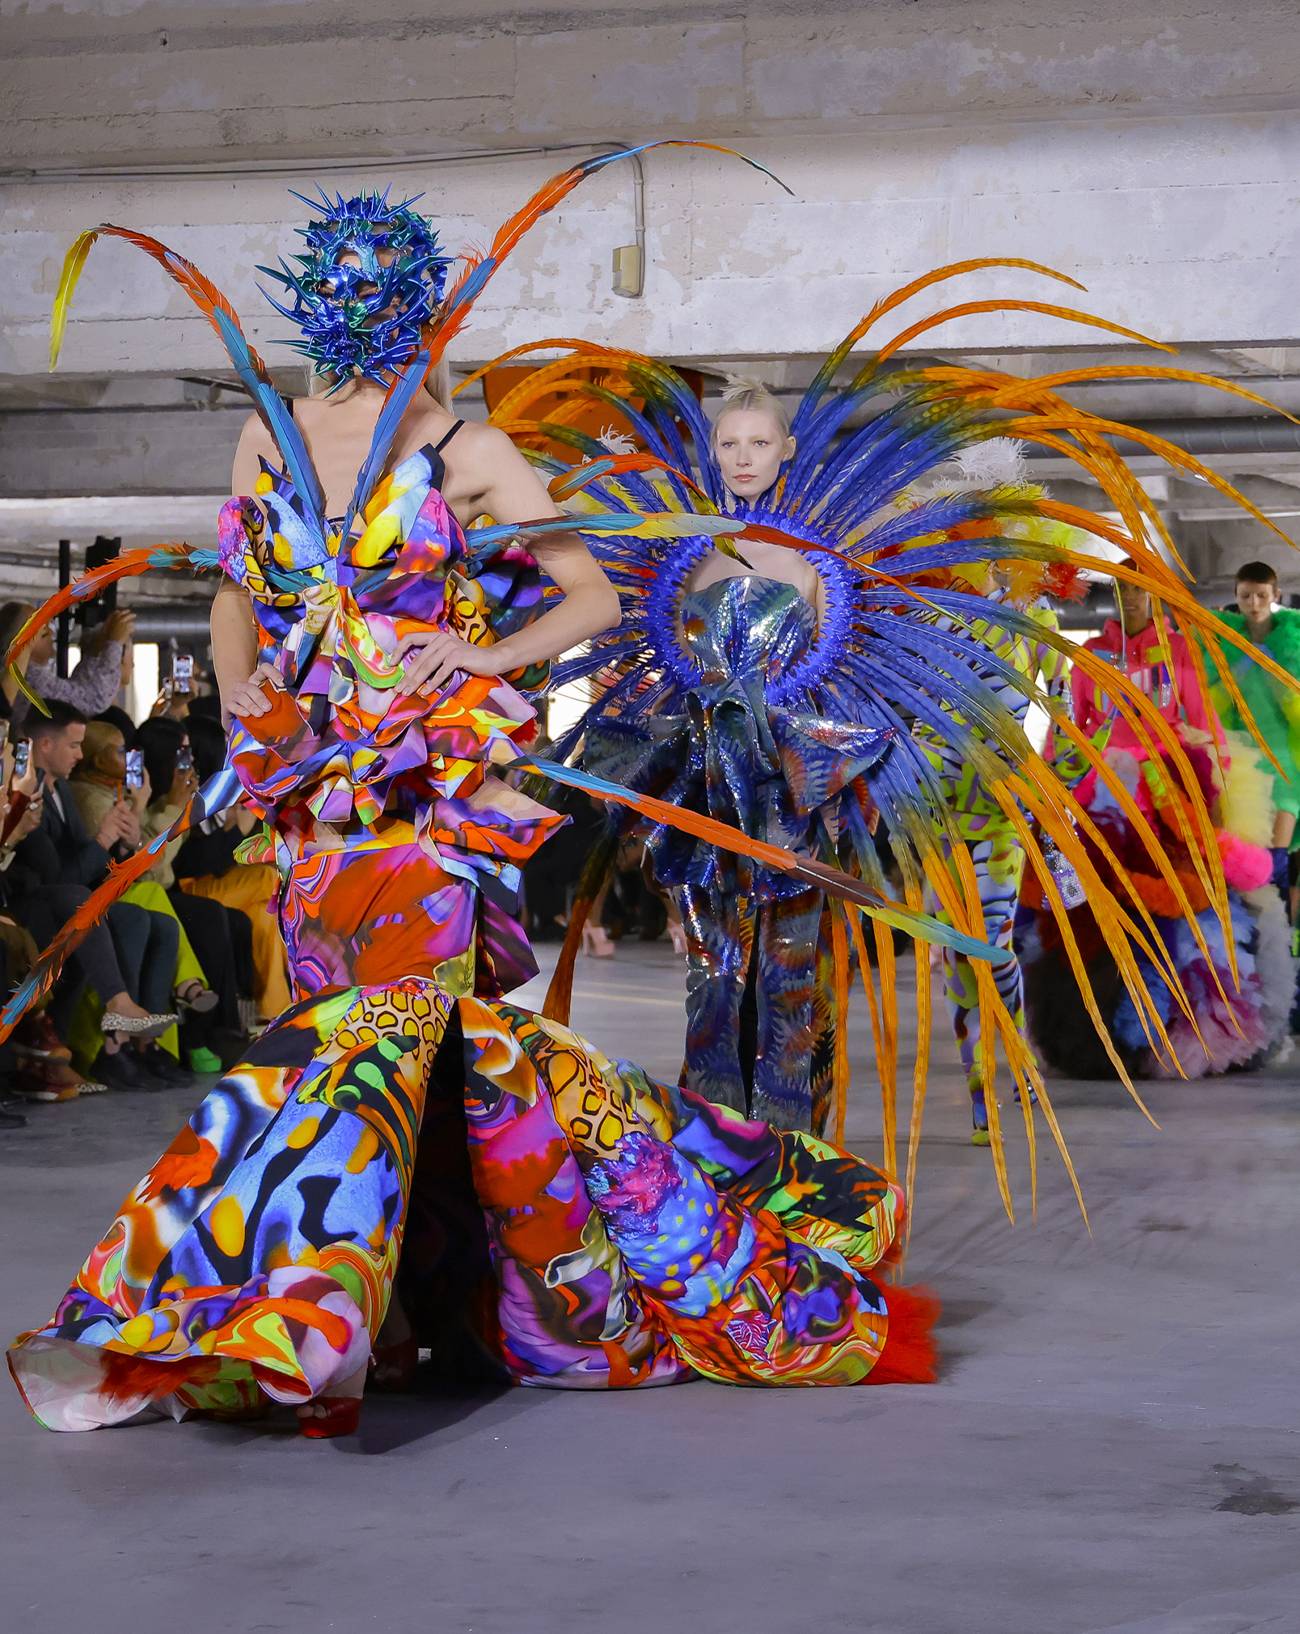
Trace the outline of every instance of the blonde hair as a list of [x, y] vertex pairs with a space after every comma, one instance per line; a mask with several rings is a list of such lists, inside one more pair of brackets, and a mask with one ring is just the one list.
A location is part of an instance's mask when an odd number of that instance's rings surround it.
[[124, 735], [118, 726], [91, 718], [87, 723], [82, 748], [82, 760], [78, 769], [84, 781], [93, 771], [102, 774], [115, 769], [109, 765], [103, 764], [106, 756], [112, 755], [125, 743]]
[[440, 357], [426, 378], [423, 388], [437, 404], [449, 413], [453, 413], [450, 367], [445, 356]]
[[[450, 369], [444, 356], [436, 363], [424, 382], [424, 390], [447, 412], [452, 413]], [[333, 375], [317, 373], [314, 369], [308, 371], [307, 391], [310, 398], [320, 398], [331, 392], [334, 380]], [[333, 401], [346, 401], [358, 388], [358, 378], [354, 376], [332, 393]]]
[[750, 411], [768, 414], [776, 423], [782, 440], [791, 437], [790, 418], [780, 400], [764, 383], [753, 379], [737, 378], [732, 380], [723, 395], [722, 404], [713, 422], [710, 439], [712, 448], [716, 452], [718, 426], [728, 413], [736, 411]]

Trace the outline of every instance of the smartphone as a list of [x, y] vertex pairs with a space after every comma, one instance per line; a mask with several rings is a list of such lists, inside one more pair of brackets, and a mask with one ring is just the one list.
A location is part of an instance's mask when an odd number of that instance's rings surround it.
[[178, 772], [188, 772], [193, 770], [193, 756], [191, 747], [187, 744], [178, 749], [175, 765]]
[[126, 764], [124, 786], [127, 791], [137, 791], [143, 788], [144, 780], [144, 756], [141, 748], [127, 751], [125, 759]]
[[176, 653], [172, 656], [171, 673], [172, 692], [186, 694], [192, 690], [193, 661], [192, 655]]
[[31, 741], [28, 737], [18, 740], [15, 750], [14, 767], [13, 775], [15, 779], [21, 779], [27, 776], [30, 769], [31, 757]]

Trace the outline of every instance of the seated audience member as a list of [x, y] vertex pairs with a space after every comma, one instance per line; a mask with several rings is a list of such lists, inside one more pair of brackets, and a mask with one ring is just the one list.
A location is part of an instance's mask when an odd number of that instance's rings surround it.
[[[1300, 697], [1254, 662], [1250, 654], [1226, 648], [1237, 685], [1252, 720], [1278, 764], [1273, 776], [1272, 844], [1277, 884], [1286, 886], [1288, 853], [1296, 843], [1297, 816], [1300, 812]], [[1252, 561], [1238, 569], [1235, 585], [1236, 611], [1226, 610], [1218, 615], [1224, 623], [1267, 653], [1284, 671], [1300, 679], [1300, 611], [1278, 604], [1278, 582], [1275, 570], [1263, 561]], [[1220, 676], [1210, 671], [1212, 697], [1227, 731], [1238, 733], [1248, 730], [1242, 711]]]
[[[258, 826], [257, 818], [243, 807], [192, 828], [172, 862], [178, 884], [186, 892], [222, 903], [245, 916], [251, 928], [255, 1007], [259, 1018], [273, 1018], [290, 1002], [286, 955], [274, 907], [279, 881], [275, 867], [269, 862], [242, 864], [236, 861], [236, 851]], [[204, 782], [219, 770], [225, 758], [225, 734], [217, 718], [192, 712], [186, 721], [198, 782]]]
[[[214, 691], [215, 683], [195, 666], [192, 656], [182, 653], [173, 653], [170, 657], [171, 672], [164, 679], [150, 713], [150, 718], [164, 718], [184, 723], [198, 701]], [[186, 665], [184, 676], [177, 673], [180, 665]], [[219, 699], [217, 709], [219, 719]]]
[[[18, 675], [14, 674], [7, 665], [0, 664], [0, 718], [7, 722], [14, 721], [17, 705], [26, 701], [23, 697], [18, 676], [25, 676], [30, 662], [30, 651], [24, 651], [15, 665]], [[10, 601], [0, 604], [0, 659], [6, 653], [26, 621], [29, 611], [28, 605], [17, 601]]]
[[[185, 931], [204, 951], [204, 967], [220, 1001], [214, 1016], [224, 1038], [211, 1033], [207, 1042], [223, 1057], [236, 1058], [247, 1041], [240, 1027], [239, 998], [251, 998], [255, 988], [251, 928], [245, 914], [220, 902], [179, 889], [174, 872], [175, 858], [185, 842], [182, 836], [169, 844], [151, 873], [155, 882], [166, 889], [169, 899]], [[144, 760], [145, 785], [140, 817], [144, 841], [148, 842], [171, 827], [199, 785], [186, 725], [163, 715], [142, 722], [135, 735]]]
[[[39, 945], [45, 945], [104, 878], [114, 847], [139, 844], [139, 824], [129, 802], [115, 796], [92, 833], [86, 830], [68, 779], [81, 759], [86, 720], [76, 707], [52, 698], [45, 716], [33, 710], [27, 720], [32, 762], [39, 775], [40, 821], [14, 851], [21, 919]], [[105, 923], [90, 931], [70, 958], [69, 966], [94, 993], [100, 1038], [82, 1048], [83, 1057], [97, 1061], [96, 1077], [114, 1088], [144, 1089], [176, 1081], [175, 1065], [153, 1041], [178, 1019], [170, 1006], [179, 941], [179, 926], [173, 914], [153, 911], [133, 902], [118, 902], [110, 909]]]
[[[238, 1041], [238, 1005], [229, 935], [223, 914], [204, 905], [197, 907], [183, 893], [175, 892], [170, 862], [179, 840], [162, 855], [146, 877], [129, 886], [122, 899], [178, 919], [178, 951], [173, 983], [183, 1014], [181, 1043], [195, 1071], [219, 1071], [223, 1056], [218, 1030], [229, 1028], [235, 1036], [225, 1042], [226, 1054]], [[149, 762], [142, 738], [152, 722], [126, 737], [118, 721], [121, 711], [111, 710], [87, 724], [82, 758], [69, 782], [86, 830], [93, 832], [119, 796], [130, 804], [138, 829], [137, 843], [146, 842], [169, 825], [175, 812], [162, 824], [151, 820]], [[127, 752], [138, 745], [144, 756], [143, 781], [137, 789], [126, 790]], [[202, 963], [195, 954], [195, 943], [204, 948]], [[161, 1046], [170, 1047], [169, 1035], [162, 1035]], [[224, 1003], [227, 1013], [216, 1014]]]
[[221, 722], [221, 709], [219, 693], [212, 686], [209, 689], [197, 694], [190, 700], [186, 720], [192, 720], [197, 716], [213, 721], [220, 726]]
[[[42, 805], [37, 789], [38, 773], [31, 767], [23, 777], [15, 775], [11, 745], [6, 744], [0, 758], [0, 977], [7, 995], [28, 976], [39, 954], [31, 934], [11, 910], [22, 870], [14, 868], [16, 849], [40, 824]], [[102, 1087], [85, 1081], [71, 1066], [71, 1052], [59, 1035], [44, 1004], [29, 1010], [0, 1051], [0, 1071], [6, 1091], [22, 1101], [61, 1102]], [[9, 1102], [0, 1103], [0, 1127], [18, 1127], [25, 1121]]]
[[[46, 701], [56, 700], [68, 703], [88, 717], [99, 713], [115, 702], [129, 673], [130, 651], [134, 632], [135, 614], [118, 608], [100, 625], [85, 634], [80, 661], [70, 677], [59, 677], [54, 664], [54, 631], [49, 626], [38, 635], [26, 651], [26, 682]], [[11, 638], [35, 609], [28, 604], [10, 602], [0, 609], [0, 626], [14, 620]], [[35, 713], [26, 697], [15, 689], [8, 698], [16, 725], [29, 721]]]

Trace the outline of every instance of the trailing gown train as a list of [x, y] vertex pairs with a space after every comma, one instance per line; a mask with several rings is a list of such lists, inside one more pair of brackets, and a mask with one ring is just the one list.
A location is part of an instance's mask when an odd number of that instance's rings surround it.
[[51, 1429], [88, 1429], [155, 1412], [243, 1415], [328, 1394], [366, 1363], [395, 1286], [420, 1339], [440, 1354], [472, 1354], [519, 1384], [599, 1389], [704, 1377], [746, 1384], [846, 1384], [931, 1378], [930, 1300], [871, 1278], [898, 1244], [905, 1203], [895, 1180], [811, 1135], [778, 1131], [648, 1075], [503, 997], [536, 970], [520, 922], [520, 868], [562, 820], [491, 773], [490, 762], [515, 759], [535, 731], [533, 711], [509, 677], [461, 677], [436, 699], [394, 693], [396, 642], [433, 626], [488, 644], [534, 612], [541, 597], [534, 562], [516, 545], [478, 561], [441, 495], [442, 454], [430, 446], [401, 462], [377, 487], [358, 524], [320, 549], [289, 477], [264, 466], [256, 497], [230, 501], [221, 516], [221, 565], [252, 597], [263, 658], [295, 679], [266, 715], [233, 726], [229, 757], [246, 799], [269, 819], [248, 860], [275, 859], [295, 1001], [209, 1094], [126, 1200], [45, 1325], [15, 1342], [9, 1366], [33, 1414]]

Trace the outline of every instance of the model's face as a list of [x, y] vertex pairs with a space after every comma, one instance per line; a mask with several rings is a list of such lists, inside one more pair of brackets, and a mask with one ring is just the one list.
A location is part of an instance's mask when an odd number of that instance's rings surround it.
[[1151, 621], [1151, 599], [1148, 593], [1133, 585], [1121, 584], [1118, 590], [1118, 595], [1124, 627], [1127, 632], [1134, 633], [1144, 629]]
[[774, 416], [760, 409], [734, 409], [724, 412], [717, 422], [715, 432], [715, 448], [723, 481], [730, 493], [740, 498], [757, 499], [775, 483], [782, 462], [794, 452], [794, 439], [784, 435]]
[[1253, 628], [1265, 626], [1271, 617], [1274, 609], [1274, 586], [1270, 583], [1258, 583], [1243, 579], [1236, 584], [1236, 600], [1238, 609], [1249, 626]]
[[39, 769], [56, 778], [68, 778], [82, 759], [85, 725], [79, 722], [74, 722], [59, 730], [33, 737], [33, 758]]

